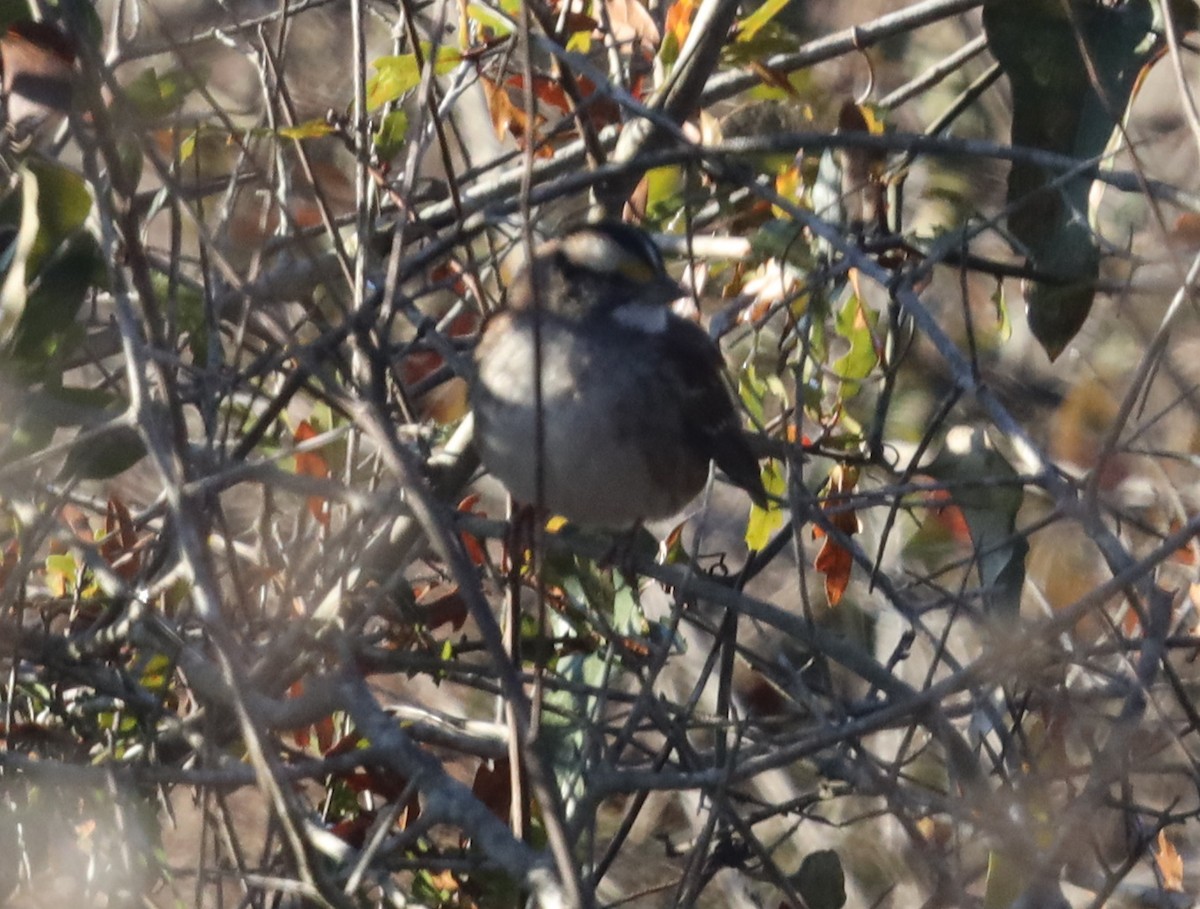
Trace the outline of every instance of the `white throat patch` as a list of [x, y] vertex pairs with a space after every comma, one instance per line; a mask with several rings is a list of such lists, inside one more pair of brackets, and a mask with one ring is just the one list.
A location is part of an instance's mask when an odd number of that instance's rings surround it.
[[661, 334], [667, 330], [669, 314], [668, 308], [664, 304], [627, 303], [614, 308], [611, 312], [611, 317], [620, 325], [646, 334], [653, 335]]

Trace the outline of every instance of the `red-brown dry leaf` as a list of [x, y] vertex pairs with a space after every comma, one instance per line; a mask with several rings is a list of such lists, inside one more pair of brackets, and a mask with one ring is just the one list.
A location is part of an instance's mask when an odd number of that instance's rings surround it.
[[85, 513], [78, 506], [68, 503], [62, 506], [59, 513], [62, 520], [73, 533], [82, 540], [88, 542], [94, 542], [94, 535]]
[[799, 94], [788, 78], [786, 72], [770, 67], [759, 61], [751, 61], [748, 68], [767, 86], [781, 90], [792, 97], [799, 98]]
[[399, 367], [401, 379], [406, 386], [410, 386], [424, 379], [441, 367], [444, 363], [444, 358], [436, 352], [427, 350], [417, 350], [405, 354], [400, 363]]
[[330, 748], [334, 740], [335, 732], [334, 722], [332, 715], [327, 715], [312, 725], [317, 738], [318, 751], [323, 754]]
[[454, 630], [461, 630], [469, 614], [465, 601], [462, 596], [459, 588], [457, 586], [427, 602], [419, 603], [426, 615], [426, 625], [431, 631], [448, 624], [452, 626]]
[[332, 757], [350, 753], [357, 749], [362, 742], [362, 736], [356, 732], [351, 732], [344, 736], [339, 740], [330, 746], [323, 754], [324, 757]]
[[[307, 749], [311, 741], [310, 726], [303, 726], [292, 731], [292, 738], [297, 747], [303, 749]], [[287, 693], [289, 698], [299, 698], [303, 692], [303, 682], [299, 680], [290, 685]]]
[[[876, 149], [848, 148], [838, 151], [837, 156], [842, 169], [842, 183], [843, 201], [849, 223], [887, 228], [887, 211], [886, 192], [882, 179], [883, 170], [886, 163], [886, 153]], [[874, 131], [866, 112], [854, 101], [846, 100], [839, 113], [838, 134], [856, 133], [871, 135]]]
[[337, 822], [329, 831], [356, 849], [360, 848], [365, 845], [367, 835], [375, 819], [375, 813], [364, 811], [356, 816]]
[[[589, 120], [594, 127], [598, 128], [618, 121], [620, 116], [619, 104], [605, 94], [597, 94], [595, 84], [585, 76], [576, 76], [575, 81]], [[534, 94], [537, 99], [565, 113], [569, 113], [573, 106], [569, 97], [559, 81], [548, 77], [534, 75]], [[514, 74], [507, 78], [506, 85], [520, 98], [524, 89], [524, 77], [520, 74]]]
[[106, 505], [105, 537], [101, 547], [101, 552], [106, 561], [113, 567], [117, 574], [127, 580], [135, 576], [139, 570], [141, 561], [136, 549], [138, 542], [131, 515], [124, 503], [115, 497], [110, 497]]
[[[825, 587], [829, 606], [837, 606], [844, 594], [849, 581], [853, 562], [852, 554], [846, 549], [829, 537], [823, 529], [813, 526], [813, 539], [825, 540], [814, 562], [814, 568], [825, 575]], [[859, 524], [855, 510], [844, 508], [847, 496], [855, 487], [857, 480], [857, 471], [838, 465], [831, 473], [828, 483], [828, 493], [822, 507], [835, 527], [849, 537], [859, 532]]]
[[510, 761], [506, 758], [480, 764], [472, 785], [472, 794], [498, 818], [507, 823], [510, 817], [512, 792], [511, 783]]
[[227, 220], [227, 231], [231, 242], [245, 248], [258, 248], [275, 232], [280, 222], [280, 213], [274, 197], [265, 197], [257, 193], [241, 193], [234, 204], [232, 213]]
[[462, 279], [462, 266], [452, 260], [441, 263], [431, 270], [430, 278], [433, 282], [440, 283], [447, 282], [454, 293], [459, 296], [465, 296], [468, 288]]
[[[345, 785], [355, 793], [371, 793], [387, 800], [394, 800], [404, 793], [407, 784], [406, 780], [372, 768], [361, 768], [341, 777]], [[408, 820], [414, 820], [419, 811], [416, 793], [413, 792], [406, 810], [410, 812], [417, 811]]]
[[1189, 212], [1185, 212], [1176, 219], [1170, 234], [1170, 238], [1173, 243], [1183, 248], [1192, 249], [1200, 248], [1200, 214]]
[[[332, 475], [328, 463], [320, 453], [314, 451], [296, 452], [295, 459], [297, 475], [319, 478], [327, 478]], [[317, 521], [324, 526], [328, 526], [330, 519], [326, 498], [314, 495], [308, 498], [308, 507], [310, 512]], [[294, 442], [298, 444], [317, 437], [318, 433], [308, 421], [301, 421], [294, 434]]]
[[752, 671], [738, 683], [738, 697], [752, 717], [776, 717], [784, 714], [788, 708], [788, 701], [778, 687], [758, 671]]
[[559, 17], [556, 13], [556, 21], [562, 21], [562, 30], [560, 34], [563, 37], [578, 33], [591, 32], [599, 29], [599, 24], [593, 17], [577, 10], [571, 10], [563, 17]]
[[1170, 892], [1183, 892], [1183, 861], [1178, 851], [1166, 836], [1165, 828], [1160, 830], [1156, 842], [1155, 861], [1163, 880], [1163, 889]]
[[1141, 630], [1141, 621], [1138, 611], [1132, 605], [1128, 605], [1123, 614], [1121, 624], [1123, 633], [1128, 637], [1134, 637], [1140, 634]]
[[[293, 730], [293, 739], [297, 746], [303, 749], [308, 747], [311, 742], [312, 734], [316, 734], [318, 751], [322, 754], [326, 754], [333, 744], [334, 734], [334, 728], [332, 716], [328, 715], [310, 725]], [[290, 698], [299, 698], [303, 693], [304, 689], [303, 680], [298, 680], [289, 687], [288, 694]]]

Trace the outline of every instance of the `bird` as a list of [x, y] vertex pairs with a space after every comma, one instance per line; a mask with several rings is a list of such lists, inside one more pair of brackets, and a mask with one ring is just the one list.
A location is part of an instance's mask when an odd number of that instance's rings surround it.
[[[476, 446], [484, 467], [504, 485], [516, 501], [538, 506], [581, 527], [623, 531], [679, 514], [706, 485], [711, 461], [763, 508], [769, 500], [723, 373], [724, 364], [717, 344], [702, 327], [676, 314], [669, 305], [687, 292], [667, 274], [663, 256], [651, 237], [641, 229], [617, 221], [581, 224], [540, 245], [508, 287], [508, 306], [486, 320], [474, 354], [475, 376], [471, 391]], [[538, 490], [535, 344], [541, 343], [542, 480]]]

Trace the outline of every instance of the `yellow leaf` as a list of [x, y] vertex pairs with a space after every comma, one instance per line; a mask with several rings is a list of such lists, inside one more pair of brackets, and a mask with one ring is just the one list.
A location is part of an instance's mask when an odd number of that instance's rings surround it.
[[281, 128], [278, 133], [283, 137], [297, 140], [323, 137], [334, 133], [334, 127], [324, 118], [319, 118], [306, 121], [295, 126]]
[[759, 30], [768, 23], [788, 4], [789, 0], [767, 0], [759, 8], [740, 22], [736, 40], [740, 42], [752, 40]]
[[[782, 526], [784, 519], [783, 512], [780, 506], [770, 502], [766, 508], [752, 505], [745, 535], [747, 547], [753, 551], [762, 551], [770, 540], [772, 534]], [[782, 497], [786, 491], [786, 480], [777, 461], [770, 460], [761, 472], [763, 485], [768, 494], [775, 497]]]

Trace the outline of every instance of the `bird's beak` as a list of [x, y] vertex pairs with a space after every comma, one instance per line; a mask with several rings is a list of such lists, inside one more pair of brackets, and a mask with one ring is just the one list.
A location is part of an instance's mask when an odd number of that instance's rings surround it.
[[664, 304], [668, 304], [684, 296], [690, 296], [690, 292], [679, 283], [664, 275], [656, 279], [652, 289], [653, 296]]

